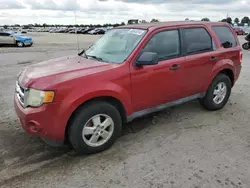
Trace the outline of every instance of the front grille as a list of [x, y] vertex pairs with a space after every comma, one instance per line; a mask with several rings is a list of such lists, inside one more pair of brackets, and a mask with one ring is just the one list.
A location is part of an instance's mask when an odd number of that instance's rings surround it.
[[16, 87], [15, 91], [20, 103], [22, 104], [23, 107], [25, 103], [25, 88], [21, 86], [18, 82], [17, 80], [16, 82]]

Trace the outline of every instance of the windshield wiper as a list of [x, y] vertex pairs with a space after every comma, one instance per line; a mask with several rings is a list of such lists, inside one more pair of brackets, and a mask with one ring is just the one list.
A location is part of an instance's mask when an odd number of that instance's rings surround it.
[[84, 55], [85, 58], [88, 59], [88, 57], [85, 52], [85, 50], [81, 50], [83, 51], [77, 54], [80, 56]]
[[95, 59], [99, 61], [103, 61], [103, 59], [99, 57], [90, 55], [88, 55], [84, 52], [86, 51], [84, 50], [77, 55], [82, 56], [83, 54], [85, 58], [89, 59], [89, 57]]
[[103, 61], [103, 59], [99, 57], [90, 55], [87, 55], [87, 57], [90, 57], [99, 61]]

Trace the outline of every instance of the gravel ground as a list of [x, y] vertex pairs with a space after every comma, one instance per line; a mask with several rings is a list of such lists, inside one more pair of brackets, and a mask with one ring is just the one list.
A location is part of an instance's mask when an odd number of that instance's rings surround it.
[[[234, 88], [229, 102], [223, 110], [215, 112], [209, 112], [205, 110], [195, 101], [172, 108], [166, 110], [132, 122], [125, 128], [122, 136], [111, 149], [98, 154], [87, 156], [78, 156], [68, 149], [57, 149], [47, 146], [38, 138], [27, 135], [21, 128], [13, 109], [13, 94], [16, 75], [22, 67], [44, 60], [64, 55], [77, 53], [76, 35], [64, 34], [32, 33], [35, 43], [33, 47], [29, 48], [4, 47], [0, 49], [0, 81], [1, 85], [0, 100], [0, 187], [7, 187], [30, 188], [37, 187], [56, 188], [100, 187], [115, 188], [119, 187], [148, 188], [211, 188], [215, 187], [238, 188], [250, 188], [250, 128], [249, 124], [250, 116], [250, 86], [250, 51], [244, 51], [243, 68], [240, 78]], [[79, 35], [80, 47], [84, 48], [91, 44], [98, 36]], [[245, 41], [241, 36], [240, 41]]]

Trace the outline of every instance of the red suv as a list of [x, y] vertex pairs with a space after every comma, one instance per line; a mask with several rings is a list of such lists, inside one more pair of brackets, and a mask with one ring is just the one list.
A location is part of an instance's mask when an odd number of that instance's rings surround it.
[[239, 28], [234, 28], [235, 31], [237, 35], [244, 35], [245, 33], [243, 29]]
[[141, 116], [192, 100], [198, 99], [207, 110], [218, 110], [224, 107], [230, 96], [231, 90], [239, 76], [241, 68], [242, 52], [236, 35], [232, 28], [226, 23], [198, 22], [168, 22], [164, 23], [121, 26], [109, 31], [86, 50], [75, 56], [68, 56], [51, 60], [30, 66], [20, 73], [16, 82], [16, 91], [14, 101], [17, 114], [24, 129], [29, 133], [40, 137], [47, 142], [54, 143], [70, 143], [78, 153], [93, 153], [102, 151], [111, 146], [121, 133], [123, 124]]

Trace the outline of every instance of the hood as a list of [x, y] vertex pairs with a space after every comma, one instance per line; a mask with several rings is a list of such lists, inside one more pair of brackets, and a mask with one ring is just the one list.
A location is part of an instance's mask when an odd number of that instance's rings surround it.
[[49, 78], [55, 83], [61, 82], [79, 77], [80, 77], [110, 69], [117, 67], [120, 64], [114, 64], [101, 62], [94, 60], [87, 59], [79, 56], [68, 56], [64, 57], [53, 59], [32, 65], [27, 67], [21, 74], [19, 78], [19, 80], [23, 86], [28, 87], [29, 87], [35, 82], [39, 79], [51, 77]]
[[27, 36], [21, 35], [16, 34], [16, 35], [13, 36], [17, 39], [30, 39], [32, 38]]

